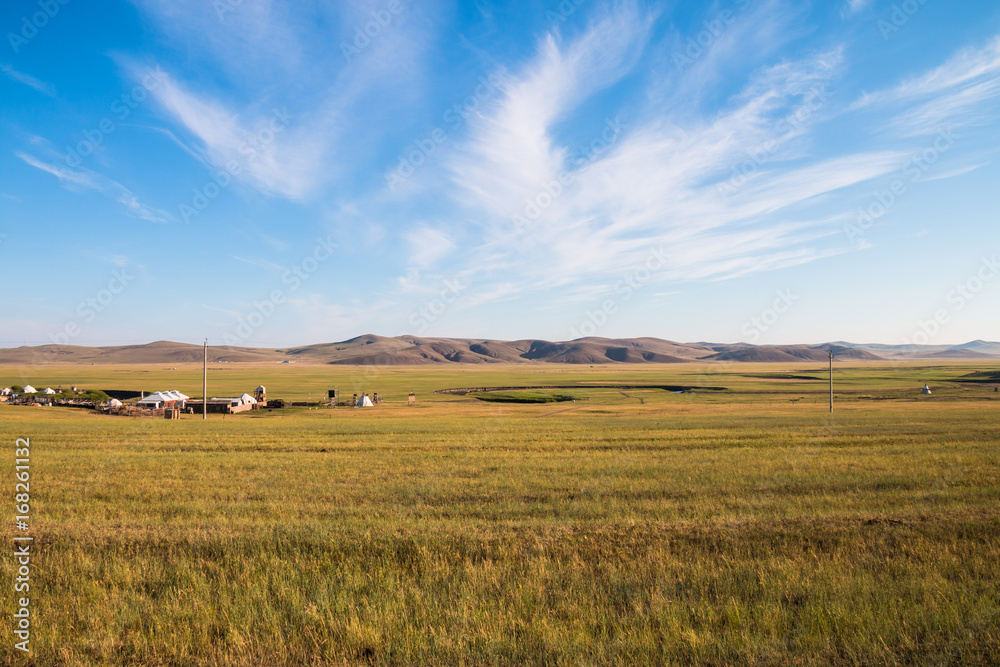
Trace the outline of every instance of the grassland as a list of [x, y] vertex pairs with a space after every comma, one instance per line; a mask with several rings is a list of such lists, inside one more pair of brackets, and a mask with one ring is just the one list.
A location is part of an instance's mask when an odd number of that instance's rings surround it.
[[[344, 394], [378, 391], [387, 403], [371, 409], [303, 409], [175, 421], [110, 417], [71, 409], [0, 406], [0, 437], [11, 457], [15, 437], [32, 437], [32, 524], [38, 552], [31, 593], [36, 612], [31, 659], [16, 657], [9, 623], [0, 624], [1, 653], [9, 664], [63, 665], [598, 664], [992, 664], [1000, 653], [1000, 395], [988, 384], [950, 382], [974, 371], [993, 370], [982, 364], [930, 366], [876, 364], [838, 368], [837, 411], [829, 415], [823, 365], [405, 368], [351, 369], [293, 365], [226, 365], [211, 370], [212, 395], [238, 394], [264, 382], [271, 397], [314, 401], [336, 383]], [[79, 385], [95, 389], [175, 389], [200, 396], [200, 367], [49, 367], [36, 368], [23, 380], [15, 367], [0, 367], [0, 384]], [[574, 403], [507, 404], [432, 392], [451, 387], [576, 385]], [[599, 384], [721, 386], [728, 391], [676, 393], [650, 388], [598, 389]], [[13, 581], [13, 558], [0, 558], [4, 581]], [[925, 382], [935, 388], [932, 397], [918, 394]]]

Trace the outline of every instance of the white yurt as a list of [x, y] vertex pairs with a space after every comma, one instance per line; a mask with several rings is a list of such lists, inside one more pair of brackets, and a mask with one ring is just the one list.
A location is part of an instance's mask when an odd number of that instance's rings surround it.
[[9, 387], [5, 387], [1, 389], [0, 390], [0, 395], [9, 395], [12, 393], [10, 388]]
[[34, 394], [39, 392], [35, 389], [35, 388], [30, 385], [26, 385], [22, 388], [21, 393], [26, 394]]
[[50, 387], [48, 387], [44, 389], [42, 393], [50, 395], [52, 394], [56, 394], [57, 392]]
[[123, 405], [121, 401], [115, 398], [111, 398], [108, 402], [107, 404], [108, 406], [113, 408], [120, 407]]

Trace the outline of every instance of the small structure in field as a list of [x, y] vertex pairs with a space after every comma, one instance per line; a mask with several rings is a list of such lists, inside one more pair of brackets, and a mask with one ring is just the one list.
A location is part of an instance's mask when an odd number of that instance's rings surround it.
[[[233, 398], [221, 398], [215, 397], [208, 399], [206, 412], [216, 414], [232, 414], [254, 409], [257, 403], [256, 399], [248, 393], [245, 393], [240, 396]], [[203, 410], [204, 400], [188, 400], [187, 407], [197, 412]]]
[[20, 393], [25, 394], [35, 394], [39, 392], [32, 386], [26, 385], [21, 389]]
[[161, 391], [155, 392], [141, 399], [137, 404], [140, 407], [147, 409], [172, 409], [174, 408], [183, 409], [189, 397], [175, 390]]
[[411, 391], [408, 396], [408, 405], [412, 405], [416, 403], [415, 393]]
[[50, 387], [47, 387], [41, 392], [47, 395], [53, 395], [57, 393], [59, 393]]
[[266, 407], [266, 390], [263, 385], [259, 385], [255, 391], [254, 396], [255, 400], [259, 407]]
[[922, 394], [926, 395], [930, 395], [933, 393], [928, 385], [925, 385], [921, 392]]
[[367, 393], [363, 393], [361, 397], [357, 400], [356, 407], [372, 407], [374, 406], [370, 398]]
[[5, 387], [1, 389], [0, 390], [0, 395], [7, 396], [9, 396], [12, 392], [10, 388], [9, 387]]

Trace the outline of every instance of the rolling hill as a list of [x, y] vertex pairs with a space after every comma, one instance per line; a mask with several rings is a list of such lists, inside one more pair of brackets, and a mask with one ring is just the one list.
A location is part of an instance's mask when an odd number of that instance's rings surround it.
[[[517, 363], [606, 364], [685, 363], [700, 361], [777, 363], [827, 360], [831, 349], [838, 360], [867, 361], [907, 358], [944, 359], [1000, 359], [1000, 343], [976, 341], [960, 346], [919, 346], [863, 345], [841, 342], [818, 345], [768, 345], [697, 343], [680, 343], [649, 337], [618, 339], [591, 337], [559, 342], [531, 339], [509, 341], [486, 339], [445, 338], [408, 336], [388, 337], [367, 334], [344, 341], [287, 348], [260, 348], [221, 346], [209, 347], [209, 362], [297, 362], [314, 364], [369, 365], [471, 364]], [[97, 347], [47, 345], [34, 347], [0, 348], [0, 363], [19, 364], [78, 363], [89, 364], [188, 363], [203, 361], [203, 346], [165, 341], [157, 341], [142, 345]]]

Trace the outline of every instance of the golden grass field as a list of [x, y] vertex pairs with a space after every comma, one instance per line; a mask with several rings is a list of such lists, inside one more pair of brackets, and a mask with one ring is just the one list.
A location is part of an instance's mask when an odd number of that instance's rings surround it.
[[[264, 383], [271, 398], [318, 401], [335, 384], [346, 394], [377, 391], [387, 402], [374, 408], [306, 408], [171, 420], [104, 416], [83, 409], [0, 406], [0, 438], [8, 453], [9, 545], [13, 536], [14, 444], [17, 437], [31, 437], [32, 651], [26, 658], [12, 648], [14, 558], [0, 558], [9, 612], [0, 632], [5, 665], [626, 665], [649, 664], [887, 665], [996, 664], [1000, 659], [1000, 396], [992, 386], [949, 382], [975, 370], [997, 370], [981, 363], [837, 365], [837, 411], [829, 414], [824, 364], [772, 365], [346, 367], [223, 363], [210, 368], [210, 396], [238, 394]], [[74, 384], [93, 389], [177, 390], [200, 397], [201, 366], [46, 366], [30, 370], [0, 365], [0, 386]], [[444, 387], [570, 385], [575, 402], [519, 404], [432, 393]], [[728, 391], [675, 394], [659, 389], [594, 389], [588, 383], [720, 386]], [[925, 382], [935, 388], [932, 397], [918, 394]]]

